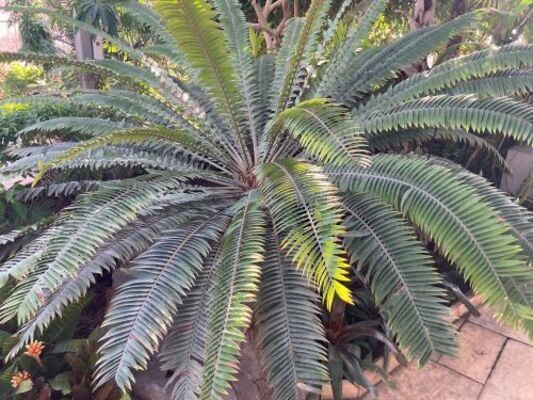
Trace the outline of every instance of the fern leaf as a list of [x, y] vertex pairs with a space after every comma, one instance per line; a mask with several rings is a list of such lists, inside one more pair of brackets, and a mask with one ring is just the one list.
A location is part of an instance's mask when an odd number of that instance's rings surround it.
[[424, 28], [408, 34], [395, 42], [377, 49], [371, 49], [360, 54], [353, 66], [350, 66], [344, 74], [339, 76], [336, 70], [330, 73], [337, 77], [337, 84], [330, 93], [325, 93], [340, 102], [347, 105], [353, 105], [356, 99], [384, 84], [395, 75], [396, 71], [425, 56], [446, 43], [451, 37], [472, 25], [477, 17], [477, 13], [470, 13], [434, 28]]
[[133, 277], [118, 288], [102, 325], [108, 329], [102, 340], [99, 350], [100, 356], [94, 378], [98, 387], [113, 378], [123, 392], [130, 390], [134, 379], [132, 371], [146, 368], [150, 356], [158, 350], [161, 339], [166, 333], [186, 292], [193, 286], [195, 279], [211, 249], [211, 243], [218, 240], [226, 226], [225, 219], [220, 214], [189, 223], [185, 226], [167, 233], [145, 252], [135, 259], [127, 273]]
[[421, 158], [402, 157], [389, 155], [375, 156], [371, 166], [366, 169], [349, 169], [330, 172], [341, 189], [356, 192], [367, 192], [372, 193], [404, 214], [437, 243], [443, 254], [463, 272], [475, 291], [485, 299], [488, 305], [502, 311], [504, 321], [516, 327], [521, 327], [522, 321], [531, 318], [532, 310], [526, 306], [509, 283], [509, 277], [519, 282], [529, 280], [531, 273], [524, 259], [519, 256], [520, 247], [510, 232], [509, 226], [499, 221], [497, 213], [470, 187], [442, 167], [434, 165]]
[[256, 192], [250, 192], [244, 200], [243, 207], [233, 218], [229, 227], [222, 238], [223, 246], [220, 255], [220, 264], [216, 277], [212, 302], [212, 309], [209, 319], [209, 341], [203, 375], [200, 399], [204, 400], [221, 399], [226, 395], [231, 381], [235, 379], [235, 375], [238, 368], [238, 359], [239, 347], [244, 339], [243, 329], [247, 328], [251, 319], [251, 310], [249, 306], [255, 299], [260, 272], [259, 263], [263, 260], [265, 228], [266, 223], [264, 213], [261, 209]]
[[480, 99], [474, 96], [466, 96], [462, 95], [454, 96], [442, 95], [426, 97], [406, 102], [401, 105], [391, 108], [386, 111], [377, 111], [365, 116], [362, 122], [363, 129], [369, 134], [400, 129], [419, 128], [461, 128], [481, 133], [502, 134], [531, 145], [533, 141], [533, 107], [526, 103], [519, 102], [508, 98], [496, 98]]
[[337, 240], [345, 231], [341, 221], [342, 207], [335, 189], [319, 169], [309, 164], [291, 159], [286, 159], [262, 165], [259, 172], [262, 184], [261, 188], [270, 211], [282, 238], [282, 247], [291, 256], [294, 263], [321, 289], [326, 307], [330, 309], [336, 294], [341, 300], [352, 303], [351, 291], [343, 284], [348, 281], [348, 266], [344, 251]]
[[417, 74], [392, 87], [383, 93], [372, 98], [363, 106], [353, 113], [362, 114], [379, 109], [384, 109], [396, 106], [404, 102], [420, 96], [425, 96], [433, 94], [474, 78], [482, 78], [491, 74], [519, 68], [531, 68], [533, 64], [533, 45], [508, 45], [498, 48], [492, 48], [449, 60], [435, 67], [426, 74]]
[[376, 302], [387, 315], [386, 322], [391, 331], [396, 337], [402, 352], [424, 364], [433, 353], [453, 354], [455, 331], [446, 320], [448, 310], [443, 304], [445, 291], [439, 287], [442, 282], [431, 262], [431, 257], [417, 239], [415, 233], [401, 216], [376, 198], [367, 194], [359, 193], [345, 196], [346, 215], [345, 224], [348, 233], [344, 242], [351, 257], [358, 264], [358, 269], [367, 279]]
[[328, 380], [328, 374], [324, 362], [328, 359], [323, 345], [326, 341], [325, 332], [321, 329], [319, 299], [300, 272], [296, 271], [284, 254], [278, 237], [275, 232], [270, 232], [268, 241], [255, 314], [255, 318], [262, 365], [268, 373], [269, 383], [274, 392], [274, 398], [281, 400], [297, 398], [297, 386], [303, 384], [320, 388]]
[[[324, 163], [333, 163], [337, 165], [350, 164], [368, 164], [368, 158], [366, 152], [366, 141], [362, 135], [362, 130], [358, 129], [357, 125], [347, 119], [345, 112], [342, 108], [323, 99], [308, 100], [280, 113], [273, 122], [269, 133], [274, 139], [278, 139], [285, 130], [296, 139], [309, 154]], [[275, 145], [272, 145], [273, 151], [277, 150]]]

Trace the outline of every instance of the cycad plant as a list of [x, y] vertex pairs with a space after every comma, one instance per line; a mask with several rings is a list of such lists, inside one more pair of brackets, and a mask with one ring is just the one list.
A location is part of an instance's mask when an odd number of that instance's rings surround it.
[[[7, 100], [19, 102], [78, 102], [116, 109], [130, 116], [120, 122], [94, 118], [57, 118], [26, 128], [20, 135], [29, 135], [40, 146], [10, 149], [19, 159], [3, 169], [4, 174], [34, 174], [33, 187], [25, 190], [24, 197], [77, 195], [74, 201], [50, 222], [7, 234], [3, 246], [22, 247], [1, 266], [0, 283], [14, 286], [0, 308], [1, 321], [16, 320], [21, 327], [11, 358], [88, 291], [98, 275], [121, 267], [129, 277], [114, 293], [102, 325], [104, 330], [94, 382], [96, 387], [112, 380], [126, 393], [134, 383], [134, 371], [146, 368], [152, 356], [158, 357], [163, 369], [175, 371], [170, 379], [173, 399], [214, 399], [224, 397], [239, 368], [239, 352], [248, 326], [257, 331], [261, 360], [276, 399], [295, 399], [297, 388], [319, 388], [328, 381], [325, 333], [321, 325], [321, 312], [340, 302], [353, 304], [352, 284], [356, 278], [368, 286], [398, 347], [410, 359], [425, 363], [433, 353], [452, 354], [456, 332], [446, 318], [443, 282], [425, 245], [429, 242], [456, 267], [487, 304], [497, 309], [503, 322], [533, 333], [531, 215], [480, 177], [439, 158], [394, 152], [401, 143], [439, 139], [465, 141], [492, 149], [482, 137], [499, 133], [531, 146], [533, 142], [533, 107], [510, 97], [532, 90], [533, 47], [523, 44], [492, 48], [443, 63], [428, 71], [395, 84], [397, 71], [445, 45], [450, 37], [473, 26], [480, 13], [466, 15], [437, 27], [424, 28], [383, 47], [362, 49], [360, 45], [387, 1], [375, 0], [359, 23], [338, 34], [342, 13], [329, 20], [327, 0], [313, 0], [304, 18], [291, 20], [277, 53], [251, 58], [247, 25], [237, 0], [157, 0], [154, 13], [133, 1], [126, 7], [160, 37], [160, 45], [136, 50], [103, 33], [103, 37], [129, 55], [129, 64], [113, 60], [85, 61], [40, 54], [0, 54], [0, 61], [20, 60], [73, 67], [113, 79], [110, 90], [50, 94]], [[118, 168], [123, 173], [103, 180], [79, 180], [76, 171], [107, 171]], [[75, 132], [80, 141], [59, 141], [67, 132]], [[94, 32], [94, 28], [74, 20], [73, 25]]]

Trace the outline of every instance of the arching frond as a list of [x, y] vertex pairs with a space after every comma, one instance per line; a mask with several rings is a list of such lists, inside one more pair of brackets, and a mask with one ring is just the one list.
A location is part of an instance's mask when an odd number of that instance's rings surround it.
[[297, 399], [297, 386], [303, 384], [320, 388], [328, 379], [328, 374], [324, 364], [327, 358], [323, 344], [326, 340], [319, 318], [320, 314], [319, 298], [302, 275], [290, 264], [281, 247], [280, 239], [275, 232], [269, 232], [269, 239], [267, 243], [265, 262], [263, 268], [255, 315], [262, 365], [268, 373], [269, 383], [277, 400]]
[[194, 157], [210, 163], [211, 165], [216, 166], [216, 164], [209, 162], [207, 158], [199, 156], [196, 152], [204, 152], [209, 154], [209, 150], [200, 145], [196, 139], [184, 131], [166, 129], [168, 128], [160, 127], [141, 128], [118, 131], [96, 137], [74, 146], [47, 163], [41, 163], [39, 173], [33, 182], [38, 182], [41, 177], [48, 171], [76, 158], [77, 156], [90, 150], [100, 148], [107, 145], [144, 143], [156, 140], [168, 141], [179, 145], [186, 152]]
[[180, 48], [188, 58], [190, 62], [199, 72], [198, 78], [203, 84], [215, 103], [219, 112], [228, 120], [241, 146], [242, 153], [247, 154], [244, 135], [241, 131], [242, 117], [237, 110], [242, 101], [235, 83], [236, 77], [220, 30], [219, 23], [215, 21], [215, 14], [210, 5], [204, 0], [157, 0], [155, 7], [160, 14], [168, 29], [174, 37]]
[[505, 71], [482, 78], [469, 80], [458, 84], [448, 90], [452, 94], [475, 94], [480, 97], [502, 97], [509, 96], [524, 95], [533, 91], [533, 71]]
[[60, 117], [30, 125], [18, 132], [18, 135], [21, 136], [33, 133], [49, 133], [66, 131], [70, 133], [74, 131], [83, 135], [94, 136], [122, 127], [121, 123], [99, 118], [87, 117]]
[[420, 96], [432, 95], [438, 92], [474, 78], [482, 78], [491, 74], [509, 70], [515, 70], [519, 68], [531, 68], [533, 64], [533, 45], [508, 45], [484, 50], [447, 61], [435, 67], [426, 74], [417, 74], [392, 87], [383, 93], [371, 98], [365, 105], [354, 112], [360, 114], [379, 109], [385, 109]]
[[37, 187], [24, 189], [19, 191], [15, 194], [15, 198], [23, 202], [31, 202], [42, 197], [52, 197], [57, 198], [73, 196], [82, 193], [96, 190], [101, 186], [101, 181], [92, 180], [88, 181], [72, 181], [64, 182]]
[[320, 30], [330, 4], [330, 0], [312, 0], [299, 33], [298, 38], [295, 43], [286, 67], [282, 85], [277, 97], [276, 107], [276, 111], [280, 112], [292, 105], [300, 95], [304, 81], [299, 75], [307, 73], [302, 70], [310, 60], [314, 53], [317, 47], [320, 34]]
[[271, 90], [269, 107], [272, 114], [276, 113], [278, 105], [281, 101], [281, 95], [284, 89], [285, 77], [290, 75], [289, 67], [293, 56], [292, 50], [296, 45], [303, 27], [303, 23], [302, 19], [291, 19], [288, 23], [281, 45], [276, 54], [274, 65], [275, 65], [274, 76], [270, 86]]
[[72, 211], [66, 214], [57, 226], [50, 228], [55, 234], [43, 250], [43, 255], [38, 260], [40, 269], [20, 287], [21, 298], [14, 300], [14, 296], [0, 307], [4, 321], [16, 315], [19, 324], [26, 322], [34, 316], [36, 311], [45, 301], [48, 292], [55, 290], [64, 278], [75, 276], [83, 264], [90, 261], [95, 255], [99, 247], [131, 222], [135, 220], [139, 212], [143, 210], [160, 194], [179, 185], [179, 180], [172, 177], [145, 176], [141, 178], [111, 183], [97, 191], [81, 196], [74, 206]]
[[336, 295], [342, 300], [351, 303], [351, 293], [344, 283], [348, 281], [348, 266], [345, 253], [338, 241], [340, 237], [345, 231], [341, 221], [342, 207], [335, 189], [328, 181], [319, 168], [306, 163], [291, 159], [287, 159], [262, 165], [259, 171], [261, 179], [261, 188], [282, 240], [282, 247], [292, 259], [297, 268], [301, 268], [307, 277], [313, 280], [321, 290], [327, 308], [330, 308]]
[[376, 302], [386, 314], [387, 325], [395, 336], [402, 352], [424, 364], [433, 353], [453, 354], [455, 331], [446, 320], [448, 310], [444, 305], [444, 290], [439, 286], [442, 282], [432, 264], [430, 255], [416, 238], [415, 233], [401, 216], [375, 197], [364, 193], [346, 195], [344, 200], [346, 215], [345, 223], [348, 233], [345, 240], [346, 247], [353, 260], [357, 262], [358, 270], [367, 279]]
[[203, 262], [210, 251], [212, 242], [217, 241], [227, 225], [224, 216], [217, 214], [190, 223], [183, 227], [168, 232], [145, 252], [135, 259], [127, 272], [132, 278], [118, 288], [102, 325], [108, 329], [102, 339], [102, 343], [99, 349], [100, 356], [94, 378], [98, 387], [113, 378], [122, 391], [130, 390], [133, 379], [133, 370], [145, 369], [150, 356], [158, 350], [161, 339], [166, 333], [187, 290], [192, 288], [197, 274], [202, 268]]
[[[303, 148], [311, 155], [322, 162], [338, 165], [349, 164], [368, 164], [368, 158], [366, 152], [366, 141], [362, 135], [362, 130], [353, 122], [348, 119], [343, 108], [324, 99], [308, 100], [280, 113], [273, 122], [269, 131], [273, 141], [280, 143], [279, 148], [288, 140], [283, 134], [285, 130], [300, 143]], [[273, 145], [273, 151], [282, 152]]]
[[318, 96], [326, 96], [332, 92], [334, 88], [338, 83], [339, 76], [344, 74], [353, 62], [354, 54], [360, 45], [361, 41], [365, 39], [372, 26], [381, 13], [385, 10], [388, 0], [373, 0], [366, 12], [359, 22], [356, 29], [351, 30], [348, 36], [342, 44], [333, 54], [329, 54], [330, 59], [326, 68], [322, 75], [322, 79], [317, 89]]
[[471, 147], [483, 149], [485, 151], [497, 160], [499, 164], [510, 170], [510, 167], [505, 159], [493, 145], [483, 138], [472, 133], [459, 129], [411, 129], [407, 130], [380, 132], [376, 134], [371, 134], [368, 138], [370, 147], [376, 150], [386, 151], [392, 146], [397, 146], [411, 142], [420, 143], [430, 143], [433, 141], [438, 140], [456, 143], [464, 143]]
[[83, 265], [76, 276], [65, 278], [54, 292], [47, 298], [46, 302], [37, 312], [34, 318], [28, 323], [22, 326], [17, 333], [19, 341], [10, 351], [9, 357], [15, 356], [27, 343], [32, 341], [46, 329], [52, 321], [61, 316], [66, 307], [85, 296], [89, 288], [103, 271], [112, 271], [120, 263], [125, 263], [148, 248], [150, 244], [159, 237], [164, 230], [175, 229], [191, 216], [187, 214], [179, 214], [171, 216], [167, 215], [152, 217], [145, 220], [139, 220], [127, 227], [105, 244], [99, 247], [95, 258]]
[[239, 107], [239, 114], [245, 115], [252, 143], [254, 157], [258, 154], [258, 149], [259, 123], [261, 104], [259, 101], [258, 92], [259, 91], [256, 79], [255, 69], [250, 50], [251, 47], [249, 41], [248, 26], [241, 8], [241, 4], [236, 0], [215, 0], [214, 3], [219, 14], [219, 18], [225, 34], [227, 47], [230, 52], [230, 56], [235, 73], [237, 76], [236, 84], [241, 94], [243, 102]]
[[178, 399], [196, 399], [199, 394], [202, 380], [203, 365], [205, 361], [209, 335], [208, 330], [208, 323], [213, 305], [212, 300], [214, 289], [214, 281], [220, 262], [220, 255], [221, 245], [210, 256], [204, 268], [200, 273], [193, 289], [189, 291], [182, 305], [178, 308], [178, 312], [173, 325], [164, 341], [159, 357], [161, 364], [161, 369], [174, 371], [167, 385], [172, 387], [172, 397]]
[[158, 36], [161, 41], [174, 47], [176, 43], [174, 37], [167, 31], [159, 17], [148, 5], [143, 4], [136, 0], [128, 0], [122, 3], [125, 8], [127, 13], [135, 18], [140, 23], [149, 27], [152, 32]]
[[510, 233], [510, 227], [499, 220], [496, 212], [476, 192], [473, 188], [456, 178], [448, 171], [442, 167], [432, 165], [424, 159], [386, 155], [374, 157], [371, 167], [364, 169], [352, 169], [333, 171], [331, 175], [343, 190], [372, 193], [404, 214], [418, 226], [421, 230], [435, 241], [444, 255], [462, 271], [472, 286], [475, 292], [480, 294], [488, 304], [503, 312], [503, 319], [510, 324], [520, 328], [523, 321], [531, 318], [532, 310], [523, 304], [522, 300], [507, 280], [511, 278], [517, 281], [528, 280], [531, 273], [524, 259], [519, 256], [520, 250], [518, 243]]
[[337, 78], [335, 86], [331, 92], [323, 95], [330, 95], [343, 104], [352, 105], [356, 99], [384, 84], [388, 80], [395, 76], [396, 71], [425, 56], [446, 43], [449, 38], [471, 26], [476, 19], [477, 14], [470, 13], [433, 28], [424, 28], [408, 34], [389, 45], [376, 49], [367, 50], [358, 56], [355, 63], [349, 67], [345, 73], [341, 74], [334, 70], [330, 73]]
[[263, 261], [264, 241], [266, 226], [264, 211], [260, 209], [260, 203], [257, 198], [258, 193], [251, 191], [240, 204], [242, 208], [233, 218], [222, 239], [223, 243], [219, 258], [220, 264], [216, 275], [212, 301], [212, 308], [209, 318], [209, 335], [206, 359], [203, 374], [200, 399], [205, 400], [220, 399], [227, 394], [230, 382], [235, 379], [235, 375], [238, 368], [239, 345], [244, 341], [244, 334], [242, 330], [247, 328], [251, 319], [251, 311], [250, 306], [255, 300], [260, 273], [259, 264]]
[[258, 123], [261, 140], [263, 136], [263, 129], [270, 115], [271, 111], [268, 106], [270, 99], [271, 88], [274, 83], [274, 68], [275, 70], [274, 57], [270, 54], [265, 54], [256, 59], [256, 71], [259, 102], [262, 105]]
[[365, 131], [370, 135], [380, 132], [413, 128], [458, 128], [469, 129], [481, 133], [502, 134], [531, 145], [533, 141], [533, 107], [529, 104], [506, 98], [496, 98], [480, 99], [474, 96], [459, 95], [455, 96], [442, 95], [425, 97], [415, 100], [409, 101], [385, 111], [377, 111], [364, 116], [361, 123]]

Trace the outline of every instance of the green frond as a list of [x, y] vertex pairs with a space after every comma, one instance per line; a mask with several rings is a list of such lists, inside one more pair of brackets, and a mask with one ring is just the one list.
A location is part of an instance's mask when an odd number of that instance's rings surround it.
[[175, 229], [191, 216], [181, 214], [169, 216], [168, 213], [144, 220], [137, 220], [99, 248], [94, 258], [81, 267], [77, 275], [63, 279], [57, 289], [48, 296], [45, 304], [41, 306], [32, 320], [21, 327], [17, 333], [19, 341], [10, 351], [9, 357], [13, 357], [28, 343], [35, 340], [37, 336], [41, 335], [51, 323], [61, 317], [66, 307], [76, 302], [85, 296], [90, 286], [95, 282], [96, 276], [100, 275], [105, 271], [112, 271], [120, 263], [124, 263], [130, 260], [136, 255], [144, 251], [166, 230]]
[[38, 262], [44, 261], [36, 271], [33, 278], [24, 283], [29, 286], [19, 299], [12, 298], [0, 307], [0, 312], [8, 319], [15, 311], [19, 325], [34, 317], [36, 311], [46, 300], [46, 291], [55, 291], [64, 278], [75, 276], [81, 267], [94, 257], [99, 247], [130, 223], [134, 221], [139, 213], [149, 206], [157, 196], [179, 186], [179, 181], [172, 177], [145, 176], [119, 182], [113, 182], [102, 186], [98, 191], [79, 196], [69, 212], [65, 214], [58, 224], [49, 230], [56, 233], [43, 250], [43, 256], [39, 258]]
[[28, 126], [18, 132], [18, 136], [24, 136], [30, 134], [41, 134], [60, 133], [65, 131], [69, 133], [75, 132], [87, 136], [96, 136], [112, 130], [116, 130], [124, 125], [110, 120], [93, 117], [58, 117], [60, 118], [55, 118]]
[[[6, 284], [11, 276], [18, 281], [8, 297], [0, 306], [0, 322], [3, 324], [18, 316], [20, 309], [20, 305], [24, 303], [28, 297], [28, 293], [36, 284], [39, 278], [46, 268], [46, 263], [50, 260], [47, 257], [47, 248], [54, 235], [58, 234], [58, 229], [54, 225], [46, 230], [36, 239], [25, 246], [14, 256], [3, 265], [1, 273], [2, 287]], [[32, 309], [39, 306], [36, 304], [31, 304]]]
[[273, 115], [279, 111], [277, 108], [281, 100], [281, 95], [283, 92], [283, 85], [286, 77], [290, 75], [289, 68], [293, 55], [293, 51], [301, 34], [304, 25], [302, 19], [292, 19], [288, 21], [287, 27], [280, 46], [276, 53], [274, 65], [275, 66], [274, 75], [270, 85], [271, 91], [270, 95], [269, 108], [270, 113]]
[[[343, 165], [348, 164], [368, 164], [368, 157], [366, 149], [366, 141], [362, 134], [362, 130], [352, 121], [348, 119], [346, 112], [343, 108], [324, 99], [314, 99], [305, 101], [280, 113], [273, 122], [269, 131], [273, 141], [278, 142], [284, 139], [283, 134], [285, 130], [296, 139], [309, 154], [325, 164]], [[276, 150], [276, 145], [271, 145], [274, 150]]]
[[318, 96], [325, 96], [332, 92], [334, 87], [338, 84], [338, 75], [344, 74], [353, 62], [355, 53], [361, 43], [367, 36], [371, 28], [378, 17], [385, 9], [389, 0], [373, 0], [359, 22], [356, 29], [352, 29], [340, 47], [331, 54], [329, 54], [329, 61], [324, 71], [321, 75], [322, 79], [317, 89]]
[[69, 161], [73, 160], [80, 155], [90, 150], [100, 148], [108, 145], [133, 144], [140, 144], [155, 140], [167, 141], [179, 145], [185, 152], [189, 153], [194, 157], [207, 161], [207, 159], [200, 157], [197, 153], [199, 150], [209, 154], [209, 151], [199, 144], [196, 139], [192, 137], [186, 132], [178, 130], [172, 130], [162, 127], [151, 127], [147, 128], [126, 129], [105, 134], [86, 141], [72, 147], [58, 156], [54, 159], [45, 163], [41, 163], [38, 174], [33, 181], [35, 185], [48, 170], [59, 167]]
[[480, 97], [499, 97], [523, 95], [533, 92], [533, 71], [505, 71], [482, 78], [469, 80], [458, 84], [448, 90], [452, 94], [456, 95], [461, 94], [475, 94]]
[[441, 46], [445, 45], [450, 38], [473, 25], [477, 18], [478, 13], [469, 13], [436, 27], [430, 28], [424, 28], [407, 34], [391, 44], [378, 48], [372, 48], [359, 54], [355, 60], [343, 74], [331, 70], [331, 74], [336, 78], [336, 83], [331, 92], [320, 94], [329, 96], [346, 105], [353, 105], [356, 100], [384, 85], [388, 80], [394, 77], [397, 71], [427, 55]]
[[366, 193], [346, 194], [344, 201], [346, 212], [345, 226], [348, 232], [345, 239], [345, 246], [360, 272], [368, 282], [376, 302], [385, 313], [387, 325], [396, 338], [402, 352], [410, 357], [424, 363], [435, 353], [452, 354], [455, 347], [455, 330], [446, 320], [448, 309], [443, 305], [445, 291], [439, 286], [442, 282], [432, 263], [431, 256], [417, 239], [414, 231], [400, 215], [375, 197]]
[[220, 263], [215, 279], [212, 302], [211, 312], [209, 316], [209, 338], [203, 374], [200, 399], [205, 400], [222, 399], [227, 393], [231, 381], [235, 380], [235, 376], [238, 369], [238, 358], [240, 345], [244, 340], [244, 334], [243, 329], [247, 328], [251, 320], [252, 313], [250, 306], [255, 300], [260, 274], [259, 264], [263, 261], [264, 243], [266, 224], [264, 211], [260, 207], [260, 200], [257, 193], [254, 191], [249, 193], [241, 203], [243, 207], [233, 218], [222, 239], [222, 249], [220, 253]]
[[458, 165], [442, 159], [434, 159], [431, 161], [447, 168], [459, 179], [475, 189], [477, 194], [481, 196], [504, 220], [510, 227], [510, 232], [519, 242], [526, 256], [533, 261], [533, 213], [529, 211], [525, 208], [515, 203], [510, 197], [493, 186], [484, 178], [468, 171]]
[[158, 15], [147, 5], [142, 3], [137, 0], [128, 0], [120, 4], [123, 6], [128, 14], [132, 16], [138, 22], [150, 28], [153, 33], [159, 37], [162, 42], [175, 48], [176, 43], [174, 38], [166, 29]]
[[480, 99], [471, 95], [461, 95], [455, 96], [442, 95], [438, 96], [431, 96], [409, 101], [384, 111], [377, 111], [365, 115], [361, 121], [362, 126], [369, 136], [382, 132], [413, 128], [433, 128], [470, 129], [479, 133], [502, 134], [528, 144], [533, 144], [533, 106], [507, 98], [494, 98]]
[[509, 170], [511, 169], [504, 157], [500, 154], [499, 150], [486, 140], [481, 137], [461, 129], [411, 129], [407, 130], [381, 132], [368, 136], [370, 148], [377, 150], [385, 151], [389, 150], [393, 146], [397, 146], [411, 142], [420, 143], [426, 143], [439, 140], [455, 143], [462, 143], [474, 148], [478, 148], [482, 149], [492, 156], [502, 166]]
[[315, 282], [321, 290], [326, 305], [329, 310], [336, 295], [343, 301], [351, 303], [352, 297], [349, 289], [345, 286], [345, 282], [349, 281], [346, 255], [338, 240], [345, 232], [342, 222], [342, 205], [335, 189], [319, 168], [310, 164], [292, 159], [286, 159], [262, 165], [259, 170], [260, 186], [279, 233], [282, 238], [282, 247], [292, 259], [297, 268], [301, 268], [307, 277]]
[[275, 67], [274, 63], [275, 59], [271, 54], [266, 54], [258, 57], [255, 64], [256, 66], [257, 83], [259, 102], [262, 106], [260, 111], [260, 115], [258, 121], [258, 126], [262, 138], [263, 129], [268, 119], [270, 112], [268, 105], [269, 103], [269, 98], [274, 79], [274, 75]]
[[75, 96], [71, 98], [75, 103], [96, 105], [108, 108], [112, 108], [122, 112], [142, 118], [142, 119], [155, 124], [167, 124], [171, 125], [182, 119], [177, 112], [171, 109], [166, 105], [151, 97], [130, 91], [122, 90], [110, 90], [105, 92], [86, 93]]
[[291, 264], [284, 254], [281, 246], [280, 239], [275, 232], [269, 232], [265, 260], [262, 270], [261, 283], [254, 317], [256, 325], [262, 365], [267, 373], [269, 383], [274, 393], [274, 398], [280, 400], [297, 400], [297, 386], [303, 384], [319, 388], [328, 381], [328, 374], [325, 364], [327, 357], [324, 345], [326, 340], [320, 319], [319, 297], [309, 286], [305, 278]]
[[71, 181], [52, 184], [49, 185], [23, 189], [19, 191], [15, 194], [15, 198], [20, 201], [28, 203], [32, 202], [39, 198], [46, 197], [58, 198], [74, 196], [82, 193], [96, 190], [100, 187], [101, 181], [89, 180], [79, 180]]
[[[4, 262], [0, 268], [0, 288], [4, 287], [10, 278], [20, 281], [26, 276], [36, 269], [39, 261], [42, 256], [43, 251], [50, 239], [52, 231], [48, 231], [48, 233], [43, 234], [35, 239], [25, 246], [16, 254], [5, 262]], [[8, 319], [9, 319], [14, 315], [12, 314], [6, 319]]]
[[118, 288], [102, 325], [107, 330], [101, 341], [99, 352], [100, 356], [95, 374], [95, 383], [99, 386], [113, 379], [122, 391], [129, 391], [134, 380], [133, 371], [146, 368], [150, 356], [158, 351], [161, 340], [171, 325], [179, 304], [183, 301], [186, 291], [192, 288], [197, 275], [203, 267], [203, 263], [210, 251], [212, 243], [218, 240], [227, 226], [227, 219], [220, 213], [192, 221], [184, 226], [168, 232], [146, 251], [134, 260], [126, 272], [132, 277]]
[[476, 292], [482, 296], [486, 304], [501, 311], [503, 320], [513, 326], [520, 327], [523, 321], [531, 318], [533, 310], [527, 307], [509, 282], [510, 278], [517, 282], [529, 281], [531, 273], [524, 258], [520, 257], [520, 245], [510, 233], [510, 227], [499, 219], [496, 211], [470, 186], [466, 184], [443, 167], [433, 165], [423, 158], [387, 155], [374, 156], [371, 166], [365, 169], [356, 168], [339, 169], [331, 172], [330, 176], [335, 179], [341, 189], [352, 192], [367, 192], [373, 194], [403, 213], [423, 232], [435, 241], [442, 253], [461, 270]]
[[277, 98], [275, 110], [281, 112], [293, 104], [300, 94], [305, 80], [301, 77], [303, 70], [311, 60], [318, 45], [318, 41], [320, 37], [320, 31], [330, 5], [330, 0], [312, 0], [305, 16], [304, 21], [290, 54], [281, 86]]
[[214, 4], [219, 15], [219, 19], [225, 35], [227, 47], [230, 53], [230, 58], [237, 78], [236, 83], [243, 100], [239, 106], [239, 114], [246, 115], [247, 127], [250, 133], [254, 154], [257, 154], [259, 131], [259, 123], [262, 105], [260, 102], [258, 84], [256, 80], [255, 67], [252, 57], [247, 23], [239, 1], [235, 0], [215, 0]]
[[188, 292], [183, 304], [179, 307], [174, 323], [163, 343], [162, 349], [158, 357], [161, 363], [161, 369], [174, 371], [169, 380], [168, 386], [172, 387], [172, 397], [176, 399], [187, 399], [196, 400], [199, 394], [202, 380], [203, 365], [205, 361], [208, 338], [208, 323], [213, 305], [212, 300], [214, 288], [214, 278], [220, 265], [220, 251], [222, 246], [219, 246], [209, 257], [205, 267], [200, 273], [192, 290]]
[[242, 117], [238, 112], [242, 99], [239, 93], [235, 82], [236, 78], [225, 43], [220, 31], [219, 23], [214, 20], [216, 16], [210, 4], [203, 0], [157, 0], [155, 7], [156, 11], [160, 14], [162, 19], [191, 64], [199, 71], [198, 78], [205, 88], [216, 105], [219, 113], [227, 119], [232, 126], [233, 132], [240, 144], [244, 155], [247, 151], [244, 140], [244, 135], [241, 131]]
[[427, 73], [414, 75], [369, 100], [365, 105], [354, 111], [354, 114], [361, 114], [380, 109], [385, 109], [396, 106], [404, 102], [420, 96], [431, 95], [471, 79], [482, 78], [502, 71], [533, 67], [533, 45], [508, 45], [497, 48], [491, 48], [453, 59], [436, 66]]

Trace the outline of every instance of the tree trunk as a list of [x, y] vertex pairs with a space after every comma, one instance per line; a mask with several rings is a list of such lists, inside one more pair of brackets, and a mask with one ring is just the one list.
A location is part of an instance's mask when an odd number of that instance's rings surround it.
[[[232, 384], [232, 390], [227, 400], [273, 400], [273, 396], [272, 391], [268, 384], [267, 377], [260, 366], [257, 342], [254, 331], [251, 328], [246, 334], [246, 342], [242, 345], [241, 354], [240, 368], [237, 381]], [[299, 390], [297, 400], [305, 400], [307, 395]]]
[[[88, 32], [80, 30], [77, 30], [75, 37], [75, 46], [78, 60], [98, 60], [103, 59], [103, 47], [101, 38], [97, 37], [93, 39], [93, 35]], [[82, 73], [80, 77], [80, 83], [83, 89], [96, 89], [97, 85], [97, 80], [95, 75], [90, 73]]]
[[[448, 60], [459, 56], [460, 52], [460, 46], [463, 41], [463, 35], [456, 35], [449, 40], [447, 44], [445, 53], [444, 60]], [[450, 21], [466, 13], [466, 5], [465, 0], [454, 0], [451, 10], [450, 15]]]

